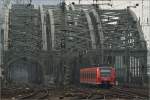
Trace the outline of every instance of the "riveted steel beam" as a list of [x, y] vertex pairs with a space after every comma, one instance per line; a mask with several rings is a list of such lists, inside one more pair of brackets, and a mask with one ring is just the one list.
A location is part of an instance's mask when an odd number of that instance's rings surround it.
[[88, 13], [89, 12], [84, 11], [87, 19], [89, 29], [92, 43], [92, 48], [95, 49], [96, 49], [96, 44], [94, 32], [93, 30], [94, 30], [92, 22], [90, 17]]
[[65, 5], [66, 11], [69, 11], [69, 9], [68, 5]]
[[100, 51], [101, 60], [100, 63], [103, 64], [103, 50], [104, 46], [103, 48], [104, 42], [104, 35], [101, 22], [98, 14], [96, 10], [97, 9], [92, 9], [92, 12], [95, 18], [97, 23], [95, 23], [97, 27], [98, 31], [97, 29], [99, 35], [100, 45], [101, 50]]
[[52, 45], [52, 49], [54, 49], [55, 43], [55, 28], [54, 21], [53, 10], [50, 9], [48, 10], [50, 22], [51, 36]]
[[71, 8], [74, 12], [75, 8], [73, 4], [72, 5], [71, 3]]
[[4, 31], [4, 50], [7, 51], [8, 49], [8, 39], [9, 25], [9, 9], [7, 9], [5, 13], [5, 18]]
[[42, 31], [42, 38], [43, 42], [42, 40], [43, 46], [43, 50], [45, 50], [46, 52], [47, 48], [47, 40], [46, 31], [46, 27], [45, 16], [45, 12], [43, 10], [43, 6], [41, 4], [40, 9], [41, 17]]

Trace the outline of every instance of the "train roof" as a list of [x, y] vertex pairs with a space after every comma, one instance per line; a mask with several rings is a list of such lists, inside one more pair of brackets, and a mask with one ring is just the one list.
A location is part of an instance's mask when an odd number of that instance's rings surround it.
[[80, 68], [81, 69], [90, 69], [103, 68], [115, 68], [112, 66], [90, 66], [92, 67], [88, 67]]

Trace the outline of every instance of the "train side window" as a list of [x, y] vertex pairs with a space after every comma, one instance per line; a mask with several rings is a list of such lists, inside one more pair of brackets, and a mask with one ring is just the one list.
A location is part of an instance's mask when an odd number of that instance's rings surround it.
[[88, 71], [87, 73], [87, 80], [88, 78]]
[[86, 71], [85, 73], [85, 81], [86, 79]]
[[86, 73], [86, 80], [87, 78], [87, 71]]
[[89, 78], [90, 80], [90, 72], [88, 72]]
[[90, 78], [90, 71], [89, 73], [89, 80]]
[[93, 73], [93, 77], [95, 80], [95, 73]]
[[91, 72], [89, 72], [89, 79], [91, 79]]
[[94, 80], [94, 73], [92, 73], [92, 77]]
[[89, 80], [90, 78], [90, 71], [89, 73]]
[[89, 79], [89, 72], [87, 72], [87, 79]]
[[87, 74], [87, 80], [89, 78], [88, 75], [88, 71]]
[[93, 74], [94, 80], [96, 78], [96, 74], [94, 72]]
[[88, 73], [86, 71], [86, 77], [88, 80]]
[[88, 80], [88, 73], [86, 71], [86, 77]]
[[90, 72], [88, 72], [89, 78], [90, 80]]
[[90, 81], [92, 79], [91, 76], [91, 71], [90, 74]]
[[93, 75], [93, 80], [95, 77], [94, 76], [94, 72]]
[[91, 72], [89, 72], [89, 79], [91, 79]]
[[84, 72], [82, 72], [82, 78], [84, 78]]
[[94, 73], [92, 71], [92, 80], [94, 77]]
[[82, 74], [82, 78], [84, 78], [84, 71]]

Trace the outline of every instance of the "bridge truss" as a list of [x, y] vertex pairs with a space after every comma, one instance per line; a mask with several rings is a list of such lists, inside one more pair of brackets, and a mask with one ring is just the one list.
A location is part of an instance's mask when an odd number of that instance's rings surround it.
[[[16, 74], [11, 68], [14, 66], [22, 66], [26, 67], [26, 73], [23, 77], [31, 77], [29, 82], [36, 82], [37, 79], [39, 83], [45, 82], [45, 84], [56, 83], [65, 85], [79, 82], [79, 68], [93, 66], [98, 66], [107, 64], [111, 65], [115, 67], [117, 72], [117, 79], [120, 84], [124, 84], [129, 83], [135, 85], [139, 85], [144, 84], [147, 80], [147, 50], [146, 43], [144, 39], [142, 30], [136, 16], [130, 9], [114, 10], [103, 10], [97, 5], [75, 5], [73, 4], [67, 5], [64, 3], [56, 6], [48, 5], [42, 6], [36, 9], [31, 5], [13, 5], [11, 10], [9, 12], [9, 22], [8, 24], [9, 28], [8, 35], [6, 35], [5, 41], [9, 41], [4, 45], [8, 45], [8, 50], [5, 50], [5, 56], [6, 80], [13, 80], [17, 81], [21, 78], [14, 78]], [[37, 70], [37, 73], [33, 74], [29, 74], [31, 69], [34, 71]], [[40, 80], [35, 76], [40, 72]]]

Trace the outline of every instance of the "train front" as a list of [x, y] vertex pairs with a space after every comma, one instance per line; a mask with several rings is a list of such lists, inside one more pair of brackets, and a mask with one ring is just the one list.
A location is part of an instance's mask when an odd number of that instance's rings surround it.
[[115, 69], [111, 67], [101, 67], [99, 71], [100, 75], [99, 81], [101, 85], [107, 85], [111, 86], [115, 85], [116, 81], [116, 76]]

